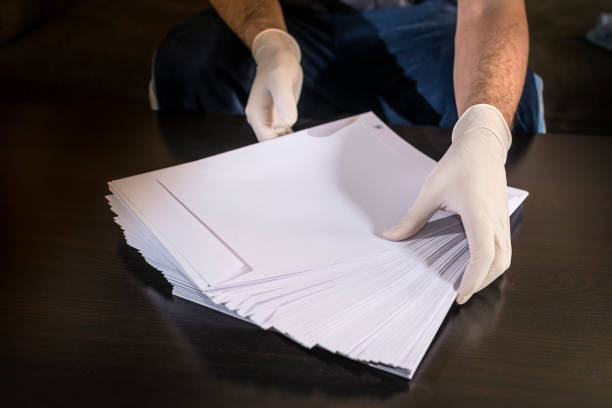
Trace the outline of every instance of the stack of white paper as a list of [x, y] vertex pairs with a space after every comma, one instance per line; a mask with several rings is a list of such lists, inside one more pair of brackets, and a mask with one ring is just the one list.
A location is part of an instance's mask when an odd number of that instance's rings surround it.
[[[439, 211], [413, 239], [398, 243], [385, 240], [380, 233], [396, 222], [411, 205], [435, 162], [398, 137], [371, 112], [190, 163], [110, 182], [108, 199], [129, 244], [140, 251], [149, 264], [161, 271], [173, 286], [176, 295], [282, 333], [308, 348], [318, 346], [410, 379], [456, 297], [456, 289], [469, 259], [467, 242], [458, 216]], [[528, 195], [525, 191], [508, 188], [509, 208], [512, 213]]]

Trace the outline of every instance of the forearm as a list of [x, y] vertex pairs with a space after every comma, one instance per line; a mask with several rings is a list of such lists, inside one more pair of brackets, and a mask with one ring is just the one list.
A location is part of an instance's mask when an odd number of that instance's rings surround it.
[[494, 1], [460, 0], [458, 4], [458, 14], [455, 41], [454, 82], [455, 97], [459, 116], [470, 106], [481, 103], [490, 104], [499, 109], [510, 127], [522, 92], [527, 64], [529, 43], [527, 22], [523, 0], [498, 0]]
[[286, 31], [286, 27], [280, 4], [278, 0], [210, 0], [211, 5], [230, 28], [243, 42], [246, 46], [250, 49], [256, 36], [262, 31], [269, 28], [276, 28]]

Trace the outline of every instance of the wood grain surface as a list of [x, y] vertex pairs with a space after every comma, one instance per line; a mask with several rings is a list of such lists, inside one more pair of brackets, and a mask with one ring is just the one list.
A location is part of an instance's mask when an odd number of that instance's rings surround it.
[[[157, 115], [149, 111], [115, 109], [111, 106], [14, 103], [0, 105], [0, 174], [2, 197], [2, 282], [0, 286], [0, 330], [1, 391], [3, 406], [132, 406], [410, 407], [521, 407], [525, 406], [586, 407], [612, 407], [612, 138], [556, 134], [516, 137], [507, 172], [510, 184], [530, 191], [513, 238], [513, 261], [509, 272], [463, 307], [453, 307], [413, 380], [409, 382], [319, 350], [307, 351], [283, 337], [172, 296], [169, 285], [133, 249], [127, 246], [104, 199], [107, 181], [208, 156], [256, 142], [243, 117], [179, 114]], [[404, 138], [437, 159], [449, 143], [450, 130], [424, 127], [395, 127]], [[303, 120], [297, 127], [308, 127], [314, 122]]]

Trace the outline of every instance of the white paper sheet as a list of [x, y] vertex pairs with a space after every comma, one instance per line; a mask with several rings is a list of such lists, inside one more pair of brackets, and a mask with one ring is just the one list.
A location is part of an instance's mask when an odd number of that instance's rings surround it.
[[[274, 276], [288, 272], [317, 268], [392, 248], [396, 244], [381, 237], [382, 231], [395, 223], [413, 202], [434, 162], [412, 148], [410, 158], [391, 148], [398, 136], [377, 127], [382, 123], [370, 123], [374, 119], [371, 114], [358, 119], [332, 134], [324, 135], [302, 132], [201, 161], [180, 175], [159, 175], [157, 180], [207, 228], [211, 230], [251, 268], [250, 279]], [[421, 160], [411, 160], [415, 155]]]
[[[278, 330], [306, 347], [318, 346], [404, 377], [411, 378], [456, 296], [456, 288], [469, 258], [465, 236], [458, 217], [439, 211], [414, 239], [395, 244], [381, 238], [379, 233], [398, 219], [412, 203], [435, 162], [416, 150], [370, 113], [327, 124], [277, 139], [179, 166], [109, 182], [113, 195], [107, 197], [129, 244], [137, 248], [151, 265], [162, 271], [176, 295], [270, 329]], [[525, 191], [508, 188], [509, 209], [512, 213], [528, 195]]]

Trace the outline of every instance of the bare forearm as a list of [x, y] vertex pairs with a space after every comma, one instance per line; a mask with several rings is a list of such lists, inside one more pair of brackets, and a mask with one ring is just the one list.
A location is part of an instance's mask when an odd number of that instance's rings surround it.
[[510, 127], [523, 88], [529, 48], [528, 29], [523, 0], [460, 0], [458, 6], [458, 15], [455, 42], [454, 85], [456, 102], [459, 116], [472, 105], [483, 103], [492, 105], [499, 109]]
[[286, 31], [285, 23], [280, 4], [278, 0], [211, 0], [210, 3], [220, 16], [230, 28], [243, 42], [250, 49], [252, 45], [254, 38], [262, 31], [269, 28], [276, 28]]

